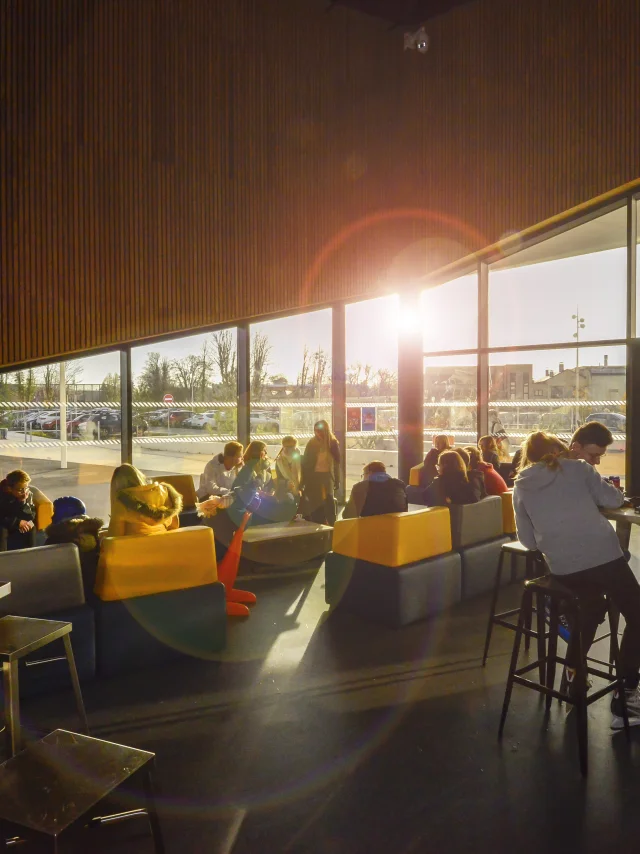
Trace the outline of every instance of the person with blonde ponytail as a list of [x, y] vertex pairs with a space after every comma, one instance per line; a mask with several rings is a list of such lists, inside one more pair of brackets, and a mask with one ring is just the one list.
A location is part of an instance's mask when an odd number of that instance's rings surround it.
[[[579, 597], [583, 624], [582, 646], [585, 653], [590, 649], [599, 623], [604, 619], [606, 611], [605, 594], [625, 617], [626, 625], [620, 649], [620, 666], [625, 685], [627, 707], [630, 725], [640, 725], [640, 693], [638, 689], [640, 665], [640, 586], [629, 566], [612, 525], [601, 513], [601, 508], [619, 508], [624, 500], [619, 489], [605, 481], [591, 465], [583, 460], [571, 459], [568, 447], [551, 433], [535, 432], [528, 436], [523, 445], [520, 469], [515, 482], [513, 498], [518, 538], [526, 548], [542, 552], [553, 575]], [[575, 677], [578, 649], [576, 639], [571, 637], [567, 652], [567, 672], [571, 690], [586, 690], [586, 686], [571, 685]], [[615, 694], [611, 704], [613, 730], [623, 727], [621, 700]]]

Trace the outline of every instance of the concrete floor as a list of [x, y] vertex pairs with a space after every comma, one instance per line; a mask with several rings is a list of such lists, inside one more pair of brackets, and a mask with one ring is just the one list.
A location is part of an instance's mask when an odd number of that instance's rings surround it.
[[[259, 597], [250, 620], [231, 624], [227, 652], [215, 662], [193, 661], [84, 686], [94, 735], [156, 752], [161, 816], [169, 854], [266, 854], [286, 852], [324, 854], [431, 854], [437, 852], [600, 852], [636, 850], [640, 833], [640, 727], [630, 743], [610, 730], [607, 698], [589, 710], [590, 776], [585, 782], [579, 774], [573, 717], [555, 703], [547, 727], [536, 695], [516, 686], [503, 742], [496, 740], [512, 633], [497, 629], [487, 668], [479, 666], [489, 597], [463, 603], [437, 619], [395, 631], [366, 623], [339, 611], [329, 614], [324, 603], [322, 567], [285, 577], [244, 581]], [[95, 831], [78, 851], [151, 852], [144, 818]], [[25, 705], [25, 719], [38, 728], [76, 725], [69, 696], [59, 695]], [[506, 601], [518, 599], [518, 585], [505, 590]], [[632, 553], [640, 556], [640, 537], [632, 541]]]

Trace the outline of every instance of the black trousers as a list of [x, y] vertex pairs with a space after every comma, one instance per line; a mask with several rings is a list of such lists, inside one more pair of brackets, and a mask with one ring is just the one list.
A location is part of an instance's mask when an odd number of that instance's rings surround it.
[[[605, 593], [625, 618], [626, 624], [620, 649], [620, 667], [628, 688], [634, 687], [638, 682], [638, 673], [640, 669], [640, 585], [625, 559], [621, 557], [613, 561], [572, 574], [555, 576], [559, 582], [579, 595], [583, 629], [582, 634], [583, 650], [586, 654], [593, 642], [598, 626], [604, 619], [606, 612]], [[577, 638], [571, 636], [567, 653], [567, 665], [575, 668], [577, 661]]]
[[35, 527], [29, 531], [24, 533], [17, 531], [10, 531], [5, 527], [0, 526], [0, 552], [18, 549], [30, 548], [35, 546], [35, 540], [36, 532]]

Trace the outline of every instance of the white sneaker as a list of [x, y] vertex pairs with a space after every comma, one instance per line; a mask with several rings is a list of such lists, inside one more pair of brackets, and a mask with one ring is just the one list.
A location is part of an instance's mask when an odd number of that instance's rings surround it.
[[[630, 726], [640, 726], [640, 686], [633, 689], [625, 691], [625, 695], [627, 711]], [[621, 706], [619, 697], [614, 694], [611, 704], [612, 718], [611, 729], [622, 729], [624, 725]]]

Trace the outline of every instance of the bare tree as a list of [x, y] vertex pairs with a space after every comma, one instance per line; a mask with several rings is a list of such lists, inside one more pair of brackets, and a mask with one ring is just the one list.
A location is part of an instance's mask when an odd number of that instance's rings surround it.
[[255, 332], [252, 338], [251, 345], [251, 396], [253, 400], [261, 400], [267, 375], [267, 368], [270, 362], [269, 355], [271, 348], [267, 335], [261, 332]]
[[305, 345], [303, 353], [303, 361], [300, 373], [298, 374], [297, 383], [297, 392], [299, 397], [306, 396], [307, 391], [307, 387], [309, 383], [309, 376], [311, 372], [311, 367], [312, 357], [306, 345]]
[[183, 358], [172, 362], [172, 367], [177, 387], [186, 392], [192, 403], [194, 400], [194, 392], [200, 381], [202, 370], [201, 357], [191, 354]]
[[214, 368], [214, 358], [210, 341], [205, 340], [202, 345], [199, 356], [199, 375], [200, 397], [201, 401], [205, 401], [207, 396], [207, 390]]
[[173, 378], [173, 372], [171, 363], [157, 352], [152, 352], [147, 355], [146, 361], [135, 388], [136, 398], [140, 400], [155, 401], [160, 401], [165, 393], [172, 388]]
[[211, 335], [213, 350], [212, 361], [220, 376], [220, 391], [223, 399], [232, 399], [236, 397], [237, 386], [236, 344], [232, 330], [224, 330]]
[[115, 402], [120, 400], [121, 388], [121, 379], [119, 373], [110, 373], [106, 375], [101, 384], [100, 399], [104, 401]]
[[320, 398], [322, 394], [322, 388], [330, 366], [329, 356], [320, 346], [317, 351], [313, 354], [312, 392], [313, 398]]
[[[60, 367], [59, 363], [53, 363], [44, 366], [39, 379], [42, 389], [43, 395], [45, 400], [53, 400], [57, 399], [59, 395], [60, 373]], [[65, 381], [68, 386], [77, 383], [83, 372], [83, 366], [79, 360], [65, 362]]]
[[24, 392], [25, 400], [30, 401], [34, 399], [37, 388], [37, 379], [36, 374], [33, 368], [29, 368], [26, 373]]

